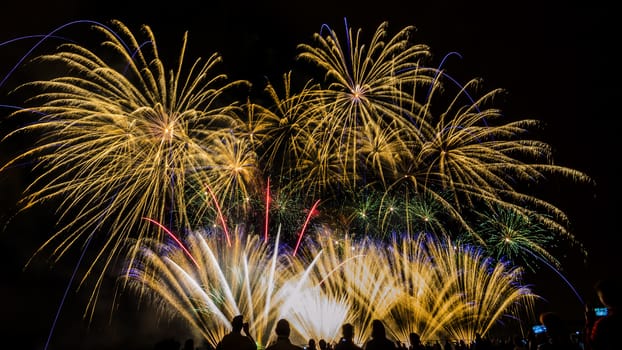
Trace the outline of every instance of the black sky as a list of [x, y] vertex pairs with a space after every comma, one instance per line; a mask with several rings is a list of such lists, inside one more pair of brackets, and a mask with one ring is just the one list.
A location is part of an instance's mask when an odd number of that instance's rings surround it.
[[[191, 55], [206, 57], [216, 51], [224, 57], [225, 72], [234, 78], [249, 79], [260, 85], [265, 77], [276, 80], [293, 65], [296, 44], [306, 42], [326, 23], [342, 34], [345, 17], [350, 26], [372, 33], [382, 21], [388, 21], [391, 34], [409, 24], [418, 27], [415, 40], [430, 46], [437, 62], [448, 52], [458, 52], [463, 57], [453, 56], [445, 65], [449, 73], [464, 79], [482, 77], [486, 89], [503, 88], [508, 91], [505, 113], [516, 118], [535, 118], [545, 122], [544, 135], [555, 150], [555, 163], [586, 172], [596, 181], [596, 187], [576, 187], [561, 183], [551, 185], [552, 202], [568, 214], [572, 222], [571, 230], [589, 253], [587, 262], [567, 258], [562, 273], [586, 302], [591, 299], [591, 287], [597, 279], [618, 272], [622, 255], [618, 245], [620, 187], [617, 174], [620, 156], [618, 103], [622, 100], [619, 61], [614, 54], [620, 37], [613, 8], [594, 1], [582, 6], [541, 1], [402, 1], [391, 0], [367, 1], [184, 1], [157, 2], [137, 1], [11, 1], [0, 9], [0, 43], [25, 35], [45, 34], [59, 26], [75, 20], [86, 19], [104, 22], [115, 18], [134, 28], [142, 24], [150, 25], [159, 41], [160, 51], [177, 55], [184, 30], [188, 30]], [[0, 234], [3, 250], [0, 261], [5, 271], [0, 290], [5, 309], [1, 314], [3, 338], [25, 343], [22, 349], [43, 349], [76, 259], [51, 267], [39, 261], [28, 269], [22, 270], [32, 253], [52, 231], [52, 208], [37, 212], [37, 217], [20, 215], [12, 219]], [[108, 305], [103, 305], [93, 324], [87, 326], [81, 317], [87, 294], [71, 289], [48, 349], [106, 349], [143, 345], [149, 350], [159, 338], [175, 335], [182, 340], [186, 335], [180, 325], [158, 323], [148, 311], [127, 311], [109, 316]], [[547, 299], [539, 308], [560, 311], [568, 318], [581, 318], [582, 307], [574, 294], [560, 276], [545, 269], [533, 278], [534, 289]], [[28, 182], [28, 174], [16, 170], [7, 175], [0, 174], [0, 218], [6, 222], [20, 193]], [[27, 46], [9, 44], [0, 46], [0, 79], [5, 76]], [[3, 162], [12, 151], [3, 146], [0, 150]], [[119, 302], [133, 305], [129, 297]], [[576, 257], [575, 253], [569, 250], [568, 257]]]

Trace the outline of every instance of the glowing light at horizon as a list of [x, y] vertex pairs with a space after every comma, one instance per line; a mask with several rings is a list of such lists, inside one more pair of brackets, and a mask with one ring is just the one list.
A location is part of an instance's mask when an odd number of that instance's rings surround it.
[[425, 339], [439, 339], [443, 338], [473, 340], [475, 333], [486, 334], [498, 321], [530, 314], [536, 297], [529, 288], [520, 284], [522, 270], [499, 263], [494, 263], [473, 247], [456, 245], [428, 236], [398, 239], [389, 244], [368, 239], [358, 241], [331, 238], [331, 232], [318, 232], [315, 238], [307, 238], [300, 255], [294, 257], [287, 247], [279, 245], [278, 235], [273, 243], [264, 241], [262, 235], [235, 233], [231, 247], [226, 246], [215, 232], [192, 232], [186, 236], [186, 245], [200, 264], [194, 266], [178, 246], [166, 247], [144, 242], [139, 253], [141, 264], [134, 264], [126, 282], [139, 292], [153, 295], [165, 314], [185, 319], [195, 331], [214, 345], [229, 329], [229, 322], [234, 315], [241, 313], [250, 321], [251, 329], [258, 344], [265, 347], [273, 338], [276, 321], [285, 316], [293, 327], [292, 341], [301, 343], [310, 338], [337, 341], [342, 323], [352, 322], [357, 330], [357, 340], [360, 344], [369, 337], [371, 321], [376, 318], [384, 320], [390, 338], [406, 341], [409, 332], [416, 331]]

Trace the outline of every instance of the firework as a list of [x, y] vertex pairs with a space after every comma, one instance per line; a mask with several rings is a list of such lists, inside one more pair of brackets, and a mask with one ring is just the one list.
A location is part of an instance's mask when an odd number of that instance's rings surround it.
[[524, 215], [519, 214], [512, 210], [504, 208], [499, 208], [481, 213], [481, 222], [478, 226], [478, 231], [486, 243], [485, 249], [487, 250], [489, 256], [494, 257], [500, 260], [505, 259], [511, 261], [512, 264], [524, 266], [534, 272], [537, 267], [533, 260], [534, 254], [557, 267], [561, 266], [560, 261], [548, 252], [547, 248], [553, 239], [539, 222]]
[[192, 327], [207, 340], [214, 345], [226, 334], [230, 321], [235, 315], [244, 314], [246, 319], [250, 320], [253, 329], [264, 329], [267, 331], [255, 334], [256, 341], [264, 345], [277, 321], [275, 314], [279, 310], [274, 306], [283, 303], [284, 293], [280, 288], [280, 279], [286, 278], [286, 272], [275, 253], [279, 250], [271, 252], [268, 243], [261, 241], [259, 235], [245, 238], [235, 234], [230, 245], [220, 237], [212, 237], [206, 234], [192, 233], [185, 238], [184, 249], [173, 247], [151, 240], [139, 242], [141, 259], [139, 264], [130, 261], [127, 274], [129, 286], [136, 286], [142, 295], [148, 290], [159, 296], [167, 313], [174, 312], [188, 321]]
[[[238, 139], [230, 134], [230, 130], [239, 126], [236, 103], [227, 103], [223, 96], [229, 90], [246, 85], [244, 81], [229, 82], [226, 75], [216, 72], [221, 56], [214, 54], [206, 60], [198, 59], [188, 66], [184, 64], [188, 33], [184, 36], [176, 68], [168, 71], [160, 57], [154, 34], [148, 26], [143, 26], [144, 44], [122, 22], [114, 21], [116, 32], [104, 25], [93, 25], [94, 31], [103, 35], [103, 52], [96, 52], [75, 43], [62, 44], [55, 53], [41, 55], [36, 61], [63, 68], [59, 77], [26, 83], [18, 89], [32, 95], [29, 101], [30, 107], [19, 110], [12, 117], [25, 119], [34, 112], [38, 119], [32, 124], [25, 123], [6, 137], [21, 133], [33, 133], [39, 137], [36, 145], [3, 166], [4, 170], [20, 161], [34, 159], [37, 176], [28, 188], [22, 203], [24, 209], [51, 200], [57, 200], [61, 227], [41, 248], [52, 246], [57, 260], [72, 246], [83, 244], [93, 234], [101, 245], [89, 272], [101, 261], [106, 270], [130, 236], [141, 238], [154, 232], [151, 223], [141, 218], [148, 217], [173, 228], [191, 228], [194, 218], [187, 216], [188, 186], [196, 186], [191, 196], [203, 195], [208, 185], [219, 197], [246, 194], [254, 188], [251, 179], [256, 179], [252, 149], [241, 147]], [[213, 206], [212, 198], [207, 198], [203, 205]]]
[[417, 238], [396, 239], [391, 245], [373, 240], [336, 239], [329, 231], [319, 231], [314, 240], [308, 239], [300, 254], [295, 256], [288, 247], [279, 245], [278, 237], [271, 243], [262, 240], [260, 235], [235, 234], [230, 248], [215, 232], [190, 232], [183, 244], [173, 243], [168, 245], [149, 241], [142, 242], [139, 254], [141, 264], [134, 263], [125, 277], [127, 282], [141, 293], [153, 296], [167, 313], [186, 319], [193, 328], [213, 345], [228, 331], [228, 323], [232, 316], [241, 313], [249, 320], [258, 344], [264, 347], [272, 338], [277, 319], [288, 318], [293, 328], [292, 340], [302, 343], [308, 338], [338, 340], [341, 325], [346, 322], [353, 323], [358, 331], [357, 342], [361, 343], [370, 336], [371, 321], [377, 318], [383, 320], [393, 338], [405, 341], [410, 331], [416, 331], [425, 339], [450, 338], [472, 340], [476, 332], [485, 334], [498, 322], [508, 317], [516, 317], [523, 311], [527, 315], [536, 296], [526, 287], [520, 284], [521, 270], [487, 260], [482, 253], [467, 246], [458, 246], [424, 235]]
[[[481, 245], [485, 244], [470, 219], [473, 208], [503, 207], [538, 222], [550, 232], [575, 240], [567, 229], [568, 219], [564, 212], [552, 204], [523, 190], [536, 183], [558, 176], [587, 184], [592, 180], [583, 172], [553, 164], [550, 144], [524, 136], [541, 124], [531, 119], [504, 121], [504, 114], [492, 104], [503, 92], [502, 88], [480, 93], [479, 79], [473, 79], [462, 85], [446, 73], [443, 67], [428, 67], [430, 53], [427, 46], [413, 43], [411, 37], [412, 27], [406, 27], [390, 37], [386, 21], [376, 29], [368, 43], [364, 43], [362, 30], [355, 31], [346, 25], [345, 39], [324, 25], [325, 33], [315, 33], [313, 43], [299, 45], [298, 59], [313, 65], [323, 78], [306, 82], [299, 93], [292, 93], [290, 75], [285, 76], [285, 99], [274, 99], [279, 118], [272, 116], [288, 127], [288, 143], [278, 142], [285, 154], [294, 154], [296, 158], [290, 159], [287, 179], [299, 187], [300, 191], [326, 200], [343, 198], [366, 189], [364, 193], [385, 192], [385, 197], [378, 207], [379, 227], [387, 233], [395, 199], [401, 197], [403, 203], [417, 197], [442, 209], [446, 220], [450, 219], [457, 230], [469, 232]], [[275, 96], [273, 86], [267, 89]]]
[[[363, 43], [362, 30], [355, 32], [350, 28], [346, 29], [346, 39], [342, 41], [334, 30], [327, 28], [328, 34], [315, 33], [313, 44], [300, 44], [297, 59], [313, 64], [324, 74], [325, 80], [315, 85], [307, 93], [311, 95], [311, 106], [306, 112], [315, 142], [324, 145], [325, 156], [337, 154], [340, 159], [340, 183], [349, 188], [356, 188], [356, 183], [364, 172], [370, 172], [384, 181], [384, 172], [391, 169], [396, 157], [402, 154], [408, 139], [420, 133], [416, 126], [409, 118], [413, 113], [412, 96], [405, 87], [431, 81], [431, 70], [421, 67], [419, 62], [430, 55], [427, 46], [412, 44], [410, 36], [414, 27], [405, 27], [391, 38], [388, 32], [388, 23], [384, 22], [378, 27], [367, 45]], [[366, 164], [363, 168], [359, 163]]]
[[534, 302], [537, 298], [528, 287], [521, 285], [521, 277], [523, 270], [507, 264], [492, 261], [482, 250], [473, 246], [456, 244], [449, 240], [440, 240], [430, 235], [421, 235], [416, 238], [394, 242], [389, 252], [391, 257], [389, 267], [390, 273], [400, 278], [400, 284], [408, 290], [392, 312], [387, 325], [397, 339], [406, 339], [410, 332], [416, 332], [426, 339], [462, 339], [470, 341], [474, 339], [476, 333], [484, 334], [491, 330], [495, 324], [507, 317], [519, 317], [531, 314]]
[[[499, 210], [536, 224], [537, 234], [504, 252], [511, 255], [520, 246], [555, 263], [537, 237], [541, 233], [571, 236], [566, 227], [568, 219], [560, 209], [527, 191], [534, 184], [558, 175], [578, 182], [591, 180], [579, 171], [554, 164], [549, 144], [524, 137], [540, 124], [534, 120], [503, 121], [504, 114], [491, 103], [502, 92], [499, 88], [479, 95], [476, 78], [461, 86], [440, 67], [425, 66], [431, 55], [428, 46], [412, 42], [410, 25], [390, 37], [387, 23], [382, 23], [365, 43], [363, 32], [346, 27], [345, 39], [329, 28], [314, 35], [314, 43], [299, 45], [299, 58], [322, 76], [296, 85], [291, 72], [283, 75], [283, 90], [268, 82], [266, 106], [244, 96], [245, 104], [233, 99], [237, 88], [248, 87], [248, 81], [230, 81], [216, 70], [221, 58], [217, 53], [186, 66], [187, 33], [183, 38], [177, 66], [169, 71], [161, 58], [152, 29], [143, 25], [143, 43], [122, 22], [114, 21], [114, 29], [90, 22], [104, 44], [92, 50], [73, 42], [61, 45], [57, 51], [37, 57], [36, 61], [60, 69], [60, 76], [24, 84], [17, 91], [33, 97], [11, 117], [25, 123], [6, 137], [32, 132], [38, 138], [32, 147], [5, 164], [0, 171], [33, 158], [37, 174], [21, 203], [24, 209], [52, 200], [58, 206], [60, 229], [39, 249], [51, 248], [57, 260], [72, 247], [89, 245], [92, 237], [99, 245], [84, 279], [96, 268], [111, 269], [117, 256], [129, 257], [126, 278], [137, 276], [138, 284], [162, 297], [187, 319], [198, 316], [188, 313], [192, 303], [177, 301], [196, 292], [209, 315], [190, 322], [211, 342], [223, 333], [223, 321], [241, 311], [252, 313], [263, 345], [269, 339], [274, 315], [254, 312], [256, 295], [241, 297], [231, 291], [250, 287], [236, 284], [220, 267], [227, 262], [220, 251], [234, 251], [240, 259], [286, 277], [251, 282], [266, 293], [259, 304], [266, 310], [291, 317], [300, 336], [330, 339], [336, 335], [335, 324], [321, 319], [328, 308], [338, 310], [338, 322], [356, 320], [364, 336], [372, 319], [417, 311], [422, 316], [403, 324], [388, 324], [397, 338], [414, 329], [430, 338], [442, 335], [470, 337], [474, 331], [485, 332], [508, 306], [482, 294], [483, 284], [518, 279], [499, 262], [499, 280], [485, 280], [478, 271], [473, 286], [454, 276], [458, 259], [475, 271], [485, 265], [483, 257], [464, 249], [457, 255], [429, 242], [415, 241], [439, 256], [423, 254], [405, 241], [387, 248], [374, 241], [353, 241], [368, 234], [389, 241], [397, 234], [414, 235], [432, 233], [440, 238], [464, 231], [478, 245], [496, 244], [492, 239], [505, 234], [503, 226], [476, 228], [484, 210]], [[268, 245], [269, 213], [277, 212], [288, 231], [302, 223], [293, 219], [291, 207], [309, 208], [305, 229], [320, 200], [332, 206], [317, 216], [330, 226], [339, 227], [339, 234], [323, 234], [297, 257], [302, 230], [285, 266]], [[187, 235], [188, 252], [169, 255], [163, 240], [168, 229]], [[434, 270], [415, 271], [405, 282], [406, 260], [415, 265], [434, 260]], [[264, 239], [239, 238], [244, 227], [252, 229], [264, 226]], [[183, 280], [211, 268], [216, 276], [202, 283]], [[246, 256], [251, 246], [275, 259], [270, 266], [259, 258]], [[209, 235], [212, 242], [190, 232], [210, 226], [222, 236]], [[293, 287], [306, 303], [300, 306], [284, 296]], [[160, 290], [159, 281], [146, 281], [162, 272], [172, 285]], [[521, 299], [507, 291], [496, 291], [507, 300]], [[439, 304], [432, 296], [433, 290], [448, 299]], [[456, 319], [470, 319], [472, 328], [465, 329]], [[472, 304], [493, 316], [473, 314]], [[474, 295], [470, 301], [458, 298], [457, 292]], [[386, 250], [410, 252], [403, 256], [391, 256]], [[415, 289], [430, 299], [424, 302], [414, 294]], [[231, 222], [238, 225], [232, 236], [228, 231]], [[425, 281], [425, 287], [414, 287], [415, 280]], [[218, 291], [203, 291], [207, 282]], [[402, 270], [385, 270], [397, 264]], [[320, 317], [310, 319], [313, 309]]]
[[[466, 214], [473, 207], [482, 208], [499, 206], [515, 212], [539, 222], [551, 232], [558, 233], [573, 238], [564, 225], [569, 221], [566, 215], [555, 206], [528, 193], [523, 192], [523, 186], [544, 181], [552, 176], [566, 177], [578, 182], [590, 182], [590, 178], [580, 171], [553, 164], [550, 145], [538, 140], [523, 138], [529, 131], [538, 127], [540, 123], [536, 120], [526, 119], [506, 122], [502, 121], [503, 115], [500, 110], [490, 106], [492, 100], [501, 93], [501, 89], [492, 90], [475, 101], [469, 91], [475, 91], [478, 86], [478, 80], [472, 80], [459, 88], [458, 92], [445, 109], [436, 113], [432, 113], [432, 97], [437, 94], [436, 89], [454, 83], [450, 77], [442, 84], [435, 84], [428, 98], [430, 106], [427, 120], [434, 132], [425, 136], [425, 141], [415, 155], [416, 161], [425, 170], [425, 177], [418, 180], [427, 187], [451, 194], [450, 202], [457, 211]], [[445, 75], [441, 72], [438, 79], [442, 80]]]

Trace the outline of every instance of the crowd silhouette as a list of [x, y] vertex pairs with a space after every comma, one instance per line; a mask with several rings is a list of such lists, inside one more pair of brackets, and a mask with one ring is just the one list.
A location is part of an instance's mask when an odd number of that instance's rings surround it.
[[[412, 331], [405, 342], [398, 339], [389, 339], [384, 323], [378, 319], [372, 320], [370, 337], [361, 344], [355, 343], [355, 326], [350, 323], [344, 323], [341, 328], [341, 335], [336, 342], [324, 339], [308, 339], [306, 344], [294, 345], [290, 339], [291, 329], [289, 321], [285, 318], [279, 319], [274, 329], [275, 339], [265, 346], [265, 350], [472, 350], [603, 350], [622, 349], [622, 343], [618, 339], [622, 332], [621, 323], [618, 309], [622, 292], [619, 279], [602, 279], [595, 285], [594, 292], [598, 300], [595, 305], [586, 305], [584, 329], [580, 332], [569, 329], [567, 321], [561, 318], [557, 312], [548, 311], [540, 313], [536, 319], [542, 332], [536, 332], [531, 329], [525, 334], [516, 334], [506, 339], [488, 338], [476, 332], [473, 342], [467, 342], [462, 339], [446, 339], [422, 340], [418, 333]], [[164, 339], [155, 344], [154, 350], [256, 350], [263, 349], [255, 341], [249, 328], [249, 323], [244, 321], [243, 315], [237, 315], [231, 321], [231, 331], [223, 336], [214, 349], [207, 341], [199, 347], [195, 347], [194, 339], [188, 339], [183, 343], [171, 338]]]

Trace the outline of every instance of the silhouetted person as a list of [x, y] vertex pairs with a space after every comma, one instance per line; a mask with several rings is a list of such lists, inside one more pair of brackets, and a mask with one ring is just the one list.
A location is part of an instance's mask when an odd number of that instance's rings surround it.
[[165, 338], [167, 339], [163, 339], [154, 345], [154, 350], [178, 350], [180, 349], [181, 343], [175, 339], [173, 338]]
[[290, 334], [290, 327], [289, 322], [285, 319], [280, 319], [277, 323], [275, 330], [277, 337], [276, 341], [265, 349], [268, 350], [303, 350], [303, 348], [292, 344], [289, 338]]
[[492, 348], [491, 344], [487, 339], [483, 338], [481, 334], [476, 332], [475, 336], [475, 340], [472, 346], [471, 347], [472, 350], [488, 350]]
[[393, 341], [389, 340], [386, 336], [386, 332], [385, 328], [383, 324], [380, 320], [376, 319], [372, 321], [371, 339], [366, 342], [364, 349], [367, 350], [393, 350], [397, 349]]
[[317, 350], [315, 339], [312, 338], [308, 340], [308, 345], [306, 349], [309, 350]]
[[[243, 315], [238, 315], [233, 318], [231, 324], [232, 328], [231, 332], [225, 335], [221, 340], [216, 347], [216, 350], [258, 350], [254, 340], [250, 335], [249, 330], [249, 325], [243, 321]], [[244, 330], [244, 335], [240, 332]]]
[[528, 343], [528, 350], [537, 350], [538, 346], [543, 343], [547, 341], [547, 337], [546, 333], [542, 331], [540, 332], [535, 332], [532, 327], [528, 333], [527, 337]]
[[570, 337], [570, 332], [562, 318], [557, 313], [551, 312], [545, 312], [540, 315], [539, 319], [541, 324], [543, 324], [546, 328], [545, 335], [546, 333], [545, 341], [539, 344], [537, 348], [539, 350], [579, 350], [578, 344], [573, 343]]
[[319, 349], [322, 350], [327, 350], [330, 348], [325, 340], [326, 339], [321, 339], [318, 341]]
[[622, 349], [622, 329], [619, 311], [622, 290], [619, 279], [604, 279], [597, 282], [595, 286], [595, 291], [601, 304], [607, 308], [607, 315], [597, 318], [592, 308], [586, 308], [586, 330], [585, 343], [586, 349], [593, 350], [599, 350]]
[[409, 340], [410, 344], [408, 348], [410, 350], [425, 350], [425, 347], [421, 341], [420, 336], [418, 333], [412, 332], [409, 335]]
[[334, 350], [362, 350], [362, 348], [353, 343], [354, 333], [354, 329], [353, 325], [349, 323], [342, 324], [342, 336], [339, 342], [335, 345]]
[[194, 341], [194, 339], [193, 338], [189, 338], [185, 341], [184, 345], [183, 350], [195, 350]]

